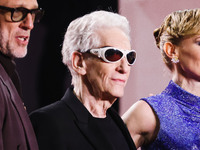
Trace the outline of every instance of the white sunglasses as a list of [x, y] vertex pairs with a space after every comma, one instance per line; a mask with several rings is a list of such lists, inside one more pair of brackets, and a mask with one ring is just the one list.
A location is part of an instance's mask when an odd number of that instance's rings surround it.
[[90, 49], [86, 52], [89, 52], [99, 57], [100, 58], [101, 58], [106, 62], [112, 63], [120, 61], [122, 58], [126, 56], [127, 61], [129, 65], [133, 65], [136, 59], [136, 51], [134, 50], [123, 50], [112, 47], [104, 47], [102, 48], [94, 49]]

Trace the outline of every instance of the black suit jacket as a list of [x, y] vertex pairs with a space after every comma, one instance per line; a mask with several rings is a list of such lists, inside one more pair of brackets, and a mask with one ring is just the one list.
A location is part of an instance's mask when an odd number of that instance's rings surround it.
[[[39, 146], [40, 150], [113, 150], [112, 146], [109, 141], [105, 139], [103, 135], [99, 134], [98, 136], [93, 134], [96, 126], [95, 122], [89, 120], [89, 114], [87, 110], [83, 105], [76, 97], [73, 93], [72, 88], [69, 88], [62, 99], [50, 105], [35, 111], [29, 115], [30, 117], [35, 131]], [[107, 111], [113, 119], [121, 130], [131, 150], [136, 150], [135, 146], [127, 129], [125, 125], [119, 115], [111, 108]]]

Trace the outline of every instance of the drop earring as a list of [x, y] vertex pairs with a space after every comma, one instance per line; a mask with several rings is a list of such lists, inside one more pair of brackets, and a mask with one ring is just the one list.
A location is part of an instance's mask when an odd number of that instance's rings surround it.
[[179, 60], [177, 56], [174, 56], [171, 60], [172, 62], [176, 64], [177, 62], [178, 64]]

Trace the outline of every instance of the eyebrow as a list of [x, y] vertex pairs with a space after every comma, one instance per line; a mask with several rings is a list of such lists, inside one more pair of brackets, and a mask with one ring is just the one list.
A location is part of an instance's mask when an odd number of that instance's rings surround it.
[[25, 5], [27, 4], [21, 3], [23, 4], [16, 4], [12, 6], [5, 6], [7, 7], [14, 8], [18, 8], [22, 7], [27, 9], [36, 9], [40, 7], [39, 6], [38, 4], [35, 4], [31, 6], [30, 7], [30, 8], [28, 7], [30, 6]]

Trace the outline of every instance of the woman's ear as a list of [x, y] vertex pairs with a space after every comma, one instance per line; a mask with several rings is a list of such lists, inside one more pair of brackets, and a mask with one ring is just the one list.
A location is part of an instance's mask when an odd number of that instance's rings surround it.
[[75, 51], [74, 53], [73, 51], [72, 58], [72, 67], [74, 70], [76, 72], [81, 75], [85, 75], [86, 73], [85, 64], [82, 53]]
[[164, 45], [163, 49], [167, 56], [172, 59], [172, 58], [177, 57], [178, 59], [178, 53], [175, 47], [175, 45], [170, 42], [166, 42]]

